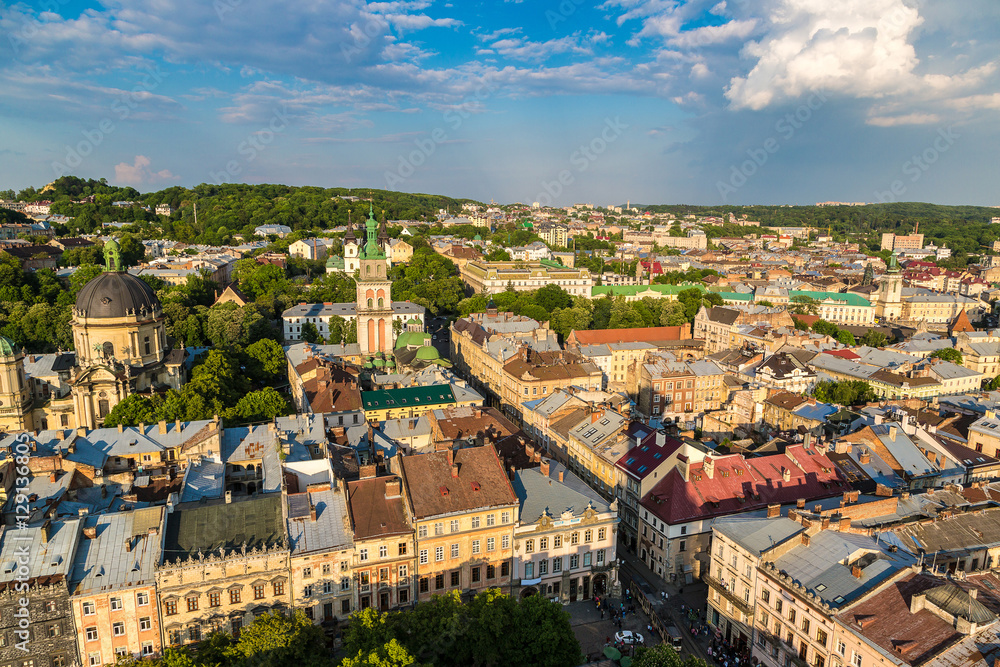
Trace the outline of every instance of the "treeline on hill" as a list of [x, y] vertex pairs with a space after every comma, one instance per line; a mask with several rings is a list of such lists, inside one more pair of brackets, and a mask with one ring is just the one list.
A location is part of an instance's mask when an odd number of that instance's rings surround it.
[[[108, 185], [105, 180], [87, 180], [65, 175], [40, 190], [28, 188], [17, 193], [16, 198], [23, 201], [46, 199], [53, 201], [51, 212], [75, 218], [64, 231], [69, 234], [93, 233], [105, 222], [133, 222], [146, 238], [170, 238], [188, 243], [222, 244], [235, 234], [251, 236], [255, 227], [265, 224], [284, 224], [295, 230], [320, 230], [346, 224], [349, 216], [356, 222], [368, 216], [369, 196], [377, 218], [432, 221], [440, 208], [459, 214], [463, 203], [473, 201], [439, 195], [415, 194], [381, 190], [350, 190], [343, 188], [300, 187], [272, 184], [201, 184], [193, 188], [175, 187], [143, 194], [132, 188], [122, 188]], [[143, 209], [161, 204], [169, 204], [175, 211], [168, 219]], [[114, 201], [135, 201], [136, 205], [128, 207], [112, 207]], [[71, 202], [94, 195], [95, 203], [75, 204]], [[341, 196], [360, 197], [359, 201], [343, 200]], [[197, 222], [193, 212], [197, 202]]]
[[[992, 255], [992, 242], [1000, 238], [1000, 225], [991, 225], [990, 220], [999, 215], [996, 208], [975, 206], [950, 206], [916, 202], [900, 202], [857, 206], [718, 206], [662, 205], [647, 206], [643, 209], [656, 213], [669, 213], [680, 217], [687, 214], [703, 216], [722, 216], [731, 212], [738, 217], [746, 215], [748, 220], [757, 221], [766, 227], [811, 226], [823, 231], [830, 229], [836, 241], [852, 241], [861, 243], [861, 250], [873, 255], [879, 253], [882, 232], [910, 234], [918, 224], [927, 244], [945, 245], [953, 251], [952, 257], [937, 263], [948, 268], [961, 268], [985, 254]], [[727, 225], [706, 229], [710, 237], [774, 232], [766, 229]]]

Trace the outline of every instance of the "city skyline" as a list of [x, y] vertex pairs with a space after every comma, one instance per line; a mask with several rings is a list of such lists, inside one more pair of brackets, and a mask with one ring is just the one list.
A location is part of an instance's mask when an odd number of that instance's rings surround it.
[[0, 186], [19, 189], [71, 174], [149, 191], [177, 185], [235, 182], [374, 188], [543, 204], [682, 203], [707, 204], [923, 201], [945, 204], [992, 205], [997, 147], [999, 6], [983, 0], [956, 7], [900, 0], [853, 0], [828, 7], [802, 0], [679, 2], [660, 0], [609, 0], [594, 7], [577, 0], [538, 3], [324, 2], [286, 6], [251, 0], [166, 0], [151, 6], [131, 0], [98, 3], [57, 0], [0, 7], [3, 140], [0, 144]]

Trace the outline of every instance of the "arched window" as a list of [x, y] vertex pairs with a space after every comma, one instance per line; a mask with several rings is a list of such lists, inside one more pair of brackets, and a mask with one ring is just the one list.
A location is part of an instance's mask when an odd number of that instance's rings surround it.
[[110, 358], [114, 356], [114, 347], [113, 343], [109, 342], [105, 342], [102, 347], [102, 351], [105, 357]]
[[146, 336], [144, 340], [145, 349], [145, 353], [146, 355], [150, 354], [151, 350], [150, 337]]
[[373, 300], [372, 298], [368, 298], [367, 303], [369, 309], [371, 309], [373, 306]]
[[384, 302], [383, 298], [379, 298], [378, 301], [378, 307], [381, 308], [382, 308], [384, 304], [383, 302]]
[[366, 273], [367, 275], [371, 275], [371, 265], [368, 265], [366, 268]]
[[384, 274], [384, 265], [380, 264], [379, 264], [377, 268], [377, 272], [380, 276]]

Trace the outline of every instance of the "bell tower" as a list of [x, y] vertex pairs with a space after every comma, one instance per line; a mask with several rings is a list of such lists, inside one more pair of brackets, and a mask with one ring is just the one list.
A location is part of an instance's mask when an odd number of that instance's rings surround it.
[[0, 335], [0, 431], [8, 431], [33, 430], [32, 409], [32, 400], [24, 369], [24, 355], [9, 338]]
[[893, 253], [885, 275], [880, 280], [878, 292], [878, 301], [876, 305], [876, 316], [889, 321], [894, 321], [900, 319], [902, 315], [902, 301], [901, 297], [902, 283], [902, 276], [896, 253]]
[[365, 237], [359, 253], [359, 269], [357, 279], [357, 332], [361, 355], [372, 355], [378, 352], [392, 353], [394, 345], [394, 337], [392, 323], [393, 314], [391, 295], [391, 283], [387, 275], [387, 259], [385, 249], [388, 238], [383, 221], [380, 231], [370, 205], [369, 217], [365, 224]]

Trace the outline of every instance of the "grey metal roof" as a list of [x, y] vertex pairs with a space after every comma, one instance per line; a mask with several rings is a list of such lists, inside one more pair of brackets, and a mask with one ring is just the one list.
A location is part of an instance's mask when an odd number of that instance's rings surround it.
[[[773, 562], [778, 571], [783, 571], [833, 607], [842, 607], [861, 595], [872, 590], [901, 569], [910, 566], [914, 561], [911, 556], [901, 551], [890, 553], [884, 546], [867, 536], [828, 530], [824, 530], [811, 537], [809, 546], [799, 545]], [[857, 563], [862, 572], [860, 579], [854, 576], [851, 569]]]
[[223, 496], [225, 477], [225, 464], [208, 460], [204, 460], [199, 463], [190, 466], [186, 469], [182, 491], [181, 502], [189, 502], [199, 500], [203, 498], [218, 498]]
[[[519, 515], [521, 523], [535, 523], [545, 512], [556, 521], [565, 512], [569, 512], [575, 517], [581, 516], [590, 505], [599, 513], [610, 512], [610, 505], [602, 499], [600, 495], [562, 465], [551, 460], [548, 477], [543, 475], [540, 468], [531, 468], [518, 471], [511, 485], [520, 503]], [[559, 472], [563, 472], [563, 482], [559, 481]]]
[[733, 541], [741, 547], [759, 558], [762, 553], [784, 542], [790, 538], [801, 533], [804, 529], [800, 523], [783, 517], [771, 518], [751, 518], [735, 516], [718, 518], [713, 525], [713, 529]]
[[895, 438], [890, 437], [890, 426], [885, 424], [871, 426], [873, 431], [892, 456], [900, 465], [903, 471], [915, 477], [921, 476], [938, 472], [937, 468], [924, 456], [902, 428], [895, 428]]
[[69, 576], [72, 566], [71, 556], [75, 552], [81, 529], [79, 517], [66, 520], [52, 522], [49, 528], [49, 536], [47, 542], [43, 538], [42, 526], [38, 525], [19, 529], [13, 526], [4, 526], [0, 539], [0, 582], [14, 581], [17, 576], [17, 567], [26, 564], [18, 560], [27, 552], [27, 566], [31, 578]]
[[353, 548], [353, 537], [348, 528], [347, 518], [348, 508], [342, 491], [327, 490], [288, 495], [289, 506], [299, 499], [305, 499], [316, 508], [316, 521], [311, 521], [308, 510], [302, 518], [292, 518], [290, 511], [287, 523], [290, 548], [293, 556], [312, 552]]
[[[150, 584], [154, 581], [155, 568], [160, 556], [160, 535], [163, 507], [153, 507], [141, 510], [113, 513], [87, 517], [83, 526], [96, 528], [96, 537], [92, 539], [81, 537], [74, 561], [71, 579], [70, 590], [72, 594], [82, 595]], [[150, 533], [150, 528], [155, 528], [156, 532]]]

